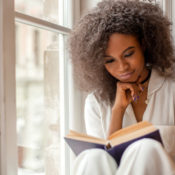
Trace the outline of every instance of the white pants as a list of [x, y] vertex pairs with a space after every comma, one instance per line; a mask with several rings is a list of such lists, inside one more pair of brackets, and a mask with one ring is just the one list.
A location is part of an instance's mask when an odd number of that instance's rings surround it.
[[130, 145], [125, 151], [120, 162], [120, 166], [117, 166], [116, 162], [115, 161], [106, 151], [99, 149], [93, 149], [87, 150], [83, 152], [76, 158], [75, 163], [73, 169], [72, 175], [175, 175], [175, 164], [170, 157], [163, 148], [161, 144], [158, 142], [151, 139], [142, 139]]

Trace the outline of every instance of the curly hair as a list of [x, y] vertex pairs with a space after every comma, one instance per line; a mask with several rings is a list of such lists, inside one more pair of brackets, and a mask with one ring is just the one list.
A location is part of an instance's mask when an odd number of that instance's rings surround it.
[[145, 49], [144, 53], [145, 63], [156, 69], [164, 75], [167, 75], [168, 70], [172, 70], [174, 61], [175, 63], [172, 38], [171, 33], [171, 24], [167, 18], [163, 14], [163, 12], [158, 5], [154, 5], [149, 3], [124, 0], [104, 0], [97, 5], [97, 6], [82, 17], [72, 31], [69, 40], [70, 54], [73, 65], [75, 79], [81, 90], [88, 92], [93, 92], [101, 100], [110, 104], [114, 103], [116, 90], [116, 79], [109, 74], [105, 68], [104, 63], [104, 57], [110, 35], [114, 33], [127, 34], [135, 36], [139, 42], [143, 41]]

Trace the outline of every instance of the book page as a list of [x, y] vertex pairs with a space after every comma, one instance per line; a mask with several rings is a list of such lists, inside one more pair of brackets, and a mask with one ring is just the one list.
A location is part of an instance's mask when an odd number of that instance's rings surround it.
[[89, 135], [76, 132], [77, 131], [70, 130], [70, 132], [66, 137], [66, 138], [70, 138], [78, 140], [85, 141], [89, 142], [102, 144], [106, 145], [106, 143], [107, 141], [103, 139], [98, 138], [91, 136], [89, 136]]
[[113, 133], [109, 138], [109, 140], [112, 140], [114, 138], [128, 134], [134, 131], [139, 130], [146, 127], [151, 126], [152, 126], [152, 124], [146, 121], [141, 121], [143, 122], [140, 122], [136, 124], [130, 126], [119, 130]]
[[155, 131], [159, 129], [156, 129], [153, 125], [151, 126], [150, 126], [143, 128], [139, 130], [137, 130], [133, 132], [131, 132], [125, 135], [120, 136], [112, 139], [111, 141], [110, 139], [110, 144], [113, 146], [115, 146], [128, 141], [132, 140], [136, 138], [138, 138], [145, 135]]

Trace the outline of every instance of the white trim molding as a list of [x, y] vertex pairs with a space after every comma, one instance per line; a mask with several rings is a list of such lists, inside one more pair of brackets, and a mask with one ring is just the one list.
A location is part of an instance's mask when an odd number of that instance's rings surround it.
[[17, 146], [16, 141], [17, 143], [16, 132], [16, 100], [15, 96], [16, 92], [15, 77], [15, 44], [14, 21], [14, 1], [12, 0], [4, 1], [6, 0], [0, 0], [0, 39], [1, 37], [0, 44], [0, 135], [0, 173], [2, 175], [17, 175]]
[[68, 28], [63, 26], [52, 23], [38, 18], [27, 15], [17, 12], [15, 12], [15, 21], [21, 23], [27, 24], [28, 25], [37, 27], [41, 28], [45, 30], [47, 30], [58, 33], [58, 32], [62, 34], [66, 34], [70, 33], [71, 29]]

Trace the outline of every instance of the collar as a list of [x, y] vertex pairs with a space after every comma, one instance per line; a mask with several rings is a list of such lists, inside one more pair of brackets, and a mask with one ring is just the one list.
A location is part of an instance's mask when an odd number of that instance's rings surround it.
[[160, 88], [161, 88], [161, 87], [163, 84], [165, 80], [165, 77], [161, 75], [160, 74], [156, 69], [152, 69], [152, 71], [150, 79], [148, 86], [148, 93], [147, 97], [148, 97]]

